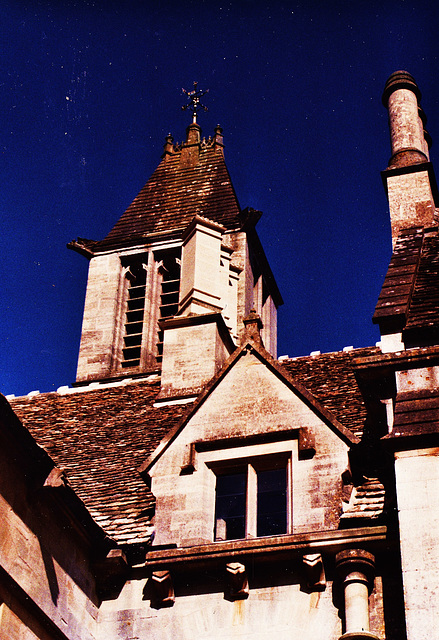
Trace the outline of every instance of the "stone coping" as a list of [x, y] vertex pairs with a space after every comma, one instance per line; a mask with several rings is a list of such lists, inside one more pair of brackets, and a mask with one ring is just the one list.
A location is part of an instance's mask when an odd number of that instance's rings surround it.
[[395, 352], [381, 353], [375, 355], [363, 357], [352, 357], [353, 368], [357, 371], [363, 369], [382, 367], [390, 367], [396, 369], [404, 369], [408, 364], [420, 366], [427, 364], [430, 366], [439, 362], [439, 346], [431, 346], [427, 347], [417, 347]]
[[145, 567], [152, 567], [195, 562], [226, 559], [236, 556], [242, 557], [249, 555], [253, 557], [257, 555], [291, 553], [298, 552], [333, 553], [352, 546], [362, 547], [384, 542], [387, 537], [387, 526], [382, 526], [307, 533], [220, 542], [181, 548], [154, 549], [153, 547], [146, 553]]

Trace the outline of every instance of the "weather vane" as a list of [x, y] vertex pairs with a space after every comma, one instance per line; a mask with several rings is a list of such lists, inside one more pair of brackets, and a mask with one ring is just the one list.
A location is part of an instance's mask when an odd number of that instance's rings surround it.
[[182, 89], [183, 93], [188, 96], [189, 102], [187, 105], [182, 106], [182, 110], [186, 110], [188, 109], [192, 112], [193, 116], [193, 123], [197, 123], [197, 113], [200, 108], [206, 111], [209, 109], [200, 102], [200, 98], [204, 95], [209, 91], [208, 89], [204, 91], [198, 90], [197, 92], [197, 87], [198, 83], [194, 81], [194, 90], [189, 91]]

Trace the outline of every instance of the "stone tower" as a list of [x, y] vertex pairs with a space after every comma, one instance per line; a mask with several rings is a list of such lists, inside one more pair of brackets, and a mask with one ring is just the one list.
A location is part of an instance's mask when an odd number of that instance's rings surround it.
[[76, 383], [140, 376], [157, 370], [162, 370], [162, 390], [165, 395], [183, 395], [193, 392], [213, 376], [239, 342], [244, 330], [243, 320], [254, 307], [263, 321], [262, 337], [268, 352], [276, 356], [276, 310], [282, 299], [255, 230], [261, 212], [240, 208], [224, 160], [222, 129], [218, 125], [212, 137], [202, 139], [200, 126], [194, 121], [188, 128], [185, 143], [174, 144], [172, 136], [167, 136], [161, 162], [149, 180], [107, 236], [102, 241], [76, 240], [68, 246], [86, 256], [90, 262]]

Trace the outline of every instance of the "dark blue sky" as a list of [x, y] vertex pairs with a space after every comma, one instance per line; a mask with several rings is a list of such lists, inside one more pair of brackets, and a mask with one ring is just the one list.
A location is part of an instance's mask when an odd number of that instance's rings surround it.
[[1, 63], [0, 76], [1, 113], [0, 264], [1, 273], [0, 390], [7, 395], [51, 390], [74, 381], [88, 261], [64, 247], [77, 236], [99, 239], [104, 237], [158, 165], [166, 133], [171, 132], [177, 141], [183, 140], [190, 115], [181, 111], [183, 87], [190, 89], [194, 80], [210, 91], [205, 101], [210, 110], [198, 119], [207, 136], [218, 122], [224, 127], [226, 161], [241, 205], [264, 211], [258, 230], [285, 301], [279, 315], [279, 354], [304, 355], [314, 350], [330, 351], [373, 344], [380, 338], [371, 318], [390, 255], [390, 232], [386, 199], [379, 174], [391, 156], [386, 112], [380, 101], [386, 77], [399, 68], [413, 73], [423, 93], [422, 102], [434, 142], [439, 140], [439, 111], [438, 50], [439, 2], [410, 0], [329, 2], [306, 0], [295, 2], [244, 0], [230, 2], [200, 1], [31, 2], [3, 0], [0, 10]]

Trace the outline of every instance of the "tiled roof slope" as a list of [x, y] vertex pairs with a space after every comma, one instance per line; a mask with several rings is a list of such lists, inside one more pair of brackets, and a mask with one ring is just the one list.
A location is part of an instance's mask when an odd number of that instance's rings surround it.
[[439, 241], [437, 228], [418, 228], [405, 229], [398, 237], [385, 280], [379, 297], [374, 316], [374, 322], [381, 324], [390, 321], [398, 322], [396, 329], [407, 331], [427, 329], [439, 330]]
[[419, 257], [418, 270], [410, 303], [409, 312], [406, 325], [406, 329], [421, 327], [428, 327], [439, 326], [439, 240], [436, 229], [434, 233], [425, 233], [424, 236], [422, 249]]
[[385, 504], [385, 489], [383, 485], [379, 480], [375, 479], [365, 479], [361, 485], [353, 488], [349, 503], [346, 507], [341, 517], [344, 527], [349, 520], [352, 524], [361, 519], [376, 519], [383, 515]]
[[[157, 409], [153, 405], [160, 388], [160, 380], [156, 378], [150, 381], [134, 381], [119, 386], [105, 387], [89, 390], [79, 390], [63, 395], [56, 393], [41, 394], [37, 396], [16, 398], [10, 402], [13, 410], [38, 443], [49, 453], [58, 467], [65, 469], [69, 483], [83, 501], [98, 524], [120, 544], [148, 542], [150, 534], [148, 525], [154, 498], [136, 470], [153, 452], [167, 433], [177, 426], [192, 404], [163, 406]], [[352, 371], [350, 353], [355, 356], [372, 355], [378, 349], [370, 348], [304, 357], [285, 361], [281, 364], [286, 370], [321, 401], [325, 407], [333, 412], [339, 421], [357, 435], [361, 433], [366, 411]]]
[[439, 391], [435, 389], [421, 391], [400, 393], [396, 396], [394, 422], [392, 431], [389, 438], [407, 435], [413, 435], [429, 433], [439, 433]]
[[302, 384], [334, 414], [341, 424], [358, 436], [362, 436], [364, 423], [366, 416], [366, 410], [363, 399], [353, 372], [351, 358], [372, 355], [381, 352], [375, 346], [348, 351], [328, 353], [291, 359], [282, 361], [282, 365], [292, 377]]
[[69, 483], [86, 505], [96, 522], [112, 537], [120, 543], [143, 542], [149, 539], [148, 525], [149, 519], [148, 509], [153, 505], [154, 500], [137, 471], [144, 459], [151, 454], [166, 432], [176, 424], [187, 409], [189, 405], [177, 405], [158, 408], [152, 407], [161, 383], [142, 381], [120, 386], [66, 394], [48, 393], [31, 398], [23, 397], [10, 401], [13, 410], [38, 443], [49, 453], [56, 465], [66, 470]]
[[373, 320], [377, 323], [384, 319], [399, 316], [406, 317], [411, 296], [423, 241], [423, 228], [412, 228], [402, 232], [397, 239], [388, 269], [378, 300]]
[[97, 242], [94, 246], [95, 251], [134, 244], [140, 241], [148, 235], [184, 229], [197, 214], [223, 225], [228, 229], [235, 229], [241, 226], [239, 217], [240, 209], [224, 159], [222, 146], [210, 141], [206, 143], [200, 143], [198, 161], [191, 166], [181, 160], [184, 149], [174, 147], [172, 153], [166, 155], [141, 191], [104, 240]]

